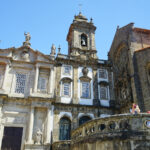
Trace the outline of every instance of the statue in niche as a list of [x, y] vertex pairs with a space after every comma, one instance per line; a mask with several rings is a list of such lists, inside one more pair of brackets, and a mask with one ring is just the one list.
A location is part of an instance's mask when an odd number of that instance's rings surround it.
[[34, 143], [40, 145], [38, 144], [42, 144], [42, 133], [40, 129], [39, 128], [36, 132], [34, 139]]
[[128, 98], [129, 94], [129, 92], [127, 88], [123, 87], [122, 86], [120, 93], [121, 91], [121, 97], [124, 101], [125, 100]]
[[120, 78], [118, 82], [117, 82], [115, 86], [116, 90], [116, 97], [118, 97], [119, 102], [121, 105], [125, 105], [127, 102], [132, 101], [132, 93], [131, 89], [130, 82], [128, 79], [124, 78]]

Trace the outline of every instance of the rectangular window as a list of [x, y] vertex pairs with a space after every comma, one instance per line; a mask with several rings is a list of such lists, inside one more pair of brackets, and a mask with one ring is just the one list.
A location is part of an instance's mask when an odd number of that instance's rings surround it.
[[68, 65], [64, 66], [64, 74], [70, 75], [71, 73], [71, 66], [66, 66]]
[[38, 84], [38, 89], [42, 91], [46, 91], [47, 89], [47, 78], [41, 77], [39, 77]]
[[82, 92], [81, 97], [84, 98], [90, 98], [90, 83], [88, 82], [82, 82]]
[[63, 96], [70, 96], [70, 83], [63, 83]]
[[104, 69], [99, 69], [99, 78], [107, 79], [107, 71]]
[[108, 100], [108, 94], [107, 89], [108, 91], [107, 87], [100, 87], [100, 99], [106, 100], [107, 98]]
[[25, 74], [17, 73], [16, 74], [16, 84], [15, 93], [22, 94], [24, 94], [25, 91], [26, 79], [27, 78]]
[[48, 89], [48, 88], [49, 74], [50, 70], [45, 68], [40, 68], [39, 71], [38, 87], [38, 92], [42, 92], [46, 93]]

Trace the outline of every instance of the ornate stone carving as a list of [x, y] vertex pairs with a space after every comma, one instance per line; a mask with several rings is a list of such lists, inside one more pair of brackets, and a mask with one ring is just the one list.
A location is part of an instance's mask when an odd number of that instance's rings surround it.
[[24, 32], [25, 38], [25, 42], [23, 42], [23, 46], [30, 46], [31, 45], [30, 42], [31, 37], [29, 32], [25, 33]]
[[87, 67], [84, 67], [82, 70], [83, 76], [87, 77], [89, 71]]
[[131, 102], [132, 100], [132, 93], [131, 89], [130, 80], [126, 80], [129, 78], [119, 78], [115, 85], [115, 88], [118, 101], [121, 106], [125, 105], [127, 102]]
[[30, 57], [28, 50], [27, 52], [26, 50], [21, 53], [21, 58], [24, 60], [29, 60], [29, 55]]
[[128, 50], [127, 45], [123, 44], [121, 44], [117, 50], [116, 54], [114, 55], [116, 56], [115, 59], [113, 66], [115, 77], [114, 75], [115, 91], [116, 99], [117, 99], [120, 106], [126, 105], [128, 101], [129, 102], [132, 102], [132, 94], [131, 85], [131, 81], [129, 73], [129, 69], [128, 65], [129, 63]]
[[68, 77], [65, 77], [60, 80], [65, 83], [67, 83], [65, 82], [69, 83], [73, 81], [72, 79]]
[[51, 50], [51, 54], [49, 55], [54, 56], [56, 53], [56, 48], [54, 44], [52, 44]]

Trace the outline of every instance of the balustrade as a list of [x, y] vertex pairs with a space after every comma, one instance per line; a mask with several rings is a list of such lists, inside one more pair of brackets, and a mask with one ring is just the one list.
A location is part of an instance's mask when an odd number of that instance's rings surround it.
[[95, 119], [95, 120], [88, 121], [88, 122], [82, 125], [78, 128], [77, 129], [72, 131], [72, 141], [75, 142], [75, 143], [85, 139], [90, 139], [90, 137], [96, 137], [107, 138], [115, 136], [119, 136], [124, 132], [135, 132], [133, 131], [140, 132], [144, 132], [149, 130], [150, 132], [150, 114], [142, 113], [140, 114], [135, 114], [137, 115], [129, 114], [125, 114], [113, 115], [108, 117]]

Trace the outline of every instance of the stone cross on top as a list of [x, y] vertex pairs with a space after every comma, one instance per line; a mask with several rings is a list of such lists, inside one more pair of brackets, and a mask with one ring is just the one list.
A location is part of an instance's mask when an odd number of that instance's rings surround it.
[[79, 4], [79, 13], [81, 13], [82, 9], [82, 4]]
[[24, 32], [25, 40], [25, 42], [23, 42], [24, 47], [25, 46], [30, 46], [31, 45], [30, 42], [31, 37], [29, 32], [25, 33], [27, 32]]

